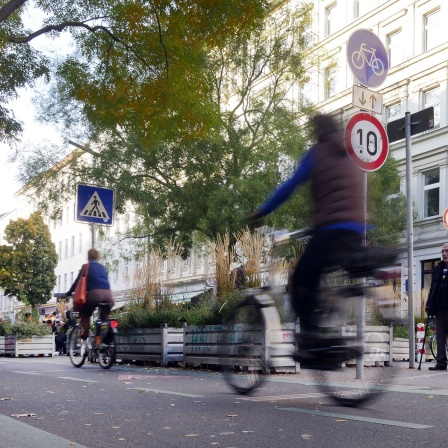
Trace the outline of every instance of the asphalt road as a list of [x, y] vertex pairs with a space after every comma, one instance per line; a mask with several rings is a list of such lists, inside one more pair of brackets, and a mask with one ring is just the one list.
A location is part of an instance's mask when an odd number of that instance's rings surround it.
[[[344, 447], [412, 447], [421, 446], [446, 447], [446, 417], [448, 413], [448, 372], [428, 372], [429, 363], [425, 363], [421, 371], [407, 368], [407, 363], [396, 364], [391, 371], [394, 377], [393, 385], [375, 402], [362, 408], [345, 408], [334, 405], [315, 388], [313, 372], [304, 370], [299, 374], [272, 375], [262, 388], [250, 397], [238, 396], [231, 392], [218, 372], [155, 367], [115, 366], [106, 372], [96, 364], [88, 364], [79, 369], [72, 367], [68, 357], [0, 358], [0, 445], [10, 448], [113, 447], [159, 447], [176, 448], [217, 447], [221, 448]], [[354, 381], [354, 369], [346, 369], [346, 377], [338, 379], [342, 387]]]

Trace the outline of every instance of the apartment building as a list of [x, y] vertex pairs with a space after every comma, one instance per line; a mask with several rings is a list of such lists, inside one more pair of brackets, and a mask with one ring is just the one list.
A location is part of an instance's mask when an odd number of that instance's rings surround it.
[[[361, 110], [353, 105], [353, 86], [359, 84], [348, 65], [347, 44], [353, 32], [363, 29], [371, 31], [380, 39], [386, 49], [389, 62], [388, 74], [381, 85], [373, 89], [382, 95], [383, 103], [381, 114], [371, 113], [385, 125], [390, 122], [404, 116], [406, 112], [413, 113], [434, 106], [434, 129], [412, 137], [412, 164], [411, 183], [414, 211], [418, 215], [414, 225], [414, 274], [415, 312], [420, 313], [422, 295], [424, 300], [427, 288], [429, 288], [432, 269], [440, 259], [442, 245], [448, 241], [448, 233], [443, 223], [443, 212], [448, 206], [447, 164], [448, 156], [447, 80], [448, 76], [448, 34], [442, 30], [448, 21], [448, 2], [440, 0], [313, 0], [314, 16], [312, 31], [315, 51], [325, 51], [319, 66], [314, 68], [309, 84], [302, 86], [302, 97], [316, 103], [322, 112], [339, 112], [344, 123]], [[400, 140], [389, 144], [389, 155], [396, 158], [400, 163], [401, 191], [406, 195], [406, 165], [405, 140]], [[403, 313], [407, 312], [406, 292], [408, 288], [408, 265], [405, 247], [406, 242], [403, 238], [403, 251], [400, 260], [402, 267]]]

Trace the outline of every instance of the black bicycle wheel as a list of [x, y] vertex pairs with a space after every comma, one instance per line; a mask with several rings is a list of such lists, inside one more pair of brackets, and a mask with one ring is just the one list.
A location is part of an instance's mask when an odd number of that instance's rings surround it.
[[87, 341], [81, 338], [80, 335], [84, 329], [78, 325], [74, 327], [69, 336], [68, 345], [69, 354], [72, 364], [76, 367], [81, 367], [84, 363], [86, 359], [88, 354]]
[[429, 343], [430, 349], [433, 357], [436, 361], [437, 355], [437, 344], [436, 333], [434, 333], [430, 338]]
[[[380, 343], [376, 347], [373, 343], [363, 344], [346, 340], [345, 344], [337, 345], [328, 348], [326, 353], [327, 365], [316, 371], [317, 385], [321, 391], [339, 405], [348, 406], [359, 406], [373, 400], [385, 392], [390, 384], [393, 370], [387, 365], [388, 355]], [[356, 362], [360, 362], [360, 356], [363, 351], [364, 358], [364, 367], [361, 378], [357, 378]]]
[[232, 312], [223, 328], [218, 349], [221, 368], [226, 381], [233, 390], [241, 394], [248, 394], [260, 386], [265, 381], [265, 374], [270, 371], [268, 355], [264, 340], [264, 324], [261, 311], [262, 307], [251, 296], [241, 302]]
[[110, 335], [112, 336], [108, 336], [109, 342], [106, 344], [102, 343], [97, 350], [98, 356], [98, 362], [100, 366], [104, 369], [110, 369], [115, 362], [116, 356], [116, 339], [115, 334]]

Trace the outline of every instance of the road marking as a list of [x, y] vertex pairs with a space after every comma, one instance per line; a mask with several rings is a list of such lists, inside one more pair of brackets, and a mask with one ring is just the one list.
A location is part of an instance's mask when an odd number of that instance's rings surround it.
[[81, 379], [77, 378], [69, 377], [58, 377], [59, 379], [63, 379], [77, 381], [81, 382], [94, 383], [98, 383], [98, 381], [92, 380]]
[[40, 375], [40, 373], [38, 372], [33, 372], [17, 371], [13, 371], [13, 373], [27, 374], [30, 375]]
[[322, 393], [316, 393], [309, 393], [282, 395], [260, 396], [255, 396], [239, 397], [239, 400], [254, 401], [254, 402], [273, 401], [278, 401], [298, 399], [315, 398], [326, 397], [326, 394]]
[[433, 428], [433, 426], [426, 425], [414, 423], [405, 422], [389, 420], [366, 417], [344, 414], [305, 409], [295, 408], [278, 408], [278, 410], [320, 416], [349, 420], [364, 422], [368, 423], [399, 427], [411, 429], [426, 429]]
[[147, 388], [128, 388], [131, 390], [141, 390], [141, 391], [157, 393], [164, 394], [180, 396], [192, 398], [201, 398], [205, 397], [203, 395], [189, 394], [164, 390]]

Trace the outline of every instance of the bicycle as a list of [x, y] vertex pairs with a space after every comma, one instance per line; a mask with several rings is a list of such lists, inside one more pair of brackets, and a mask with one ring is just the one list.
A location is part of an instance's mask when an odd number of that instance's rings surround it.
[[[436, 330], [435, 325], [433, 325], [432, 330], [433, 332], [431, 336], [430, 335], [429, 344], [430, 350], [435, 361], [437, 358], [437, 343]], [[448, 353], [448, 336], [446, 339], [445, 348]]]
[[[375, 75], [380, 76], [384, 73], [384, 64], [380, 59], [375, 56], [376, 48], [372, 48], [368, 50], [365, 43], [362, 43], [358, 51], [353, 52], [352, 57], [352, 62], [356, 69], [363, 69], [366, 63], [370, 67]], [[367, 54], [371, 54], [368, 58]]]
[[[348, 319], [358, 319], [356, 303], [364, 297], [364, 291], [367, 287], [358, 279], [370, 276], [384, 279], [398, 276], [397, 272], [379, 270], [376, 266], [391, 266], [395, 260], [397, 254], [385, 251], [376, 254], [375, 263], [368, 264], [364, 260], [356, 265], [351, 266], [351, 270], [333, 270], [325, 273], [320, 291], [319, 306], [317, 312], [321, 334], [325, 335], [320, 346], [312, 350], [298, 350], [287, 354], [306, 368], [313, 368], [318, 379], [317, 385], [322, 392], [338, 404], [346, 406], [356, 406], [371, 400], [384, 391], [384, 387], [389, 381], [390, 372], [386, 366], [388, 359], [382, 343], [365, 345], [362, 331], [358, 331], [355, 337], [342, 335], [341, 329]], [[270, 359], [274, 352], [275, 341], [270, 341], [275, 329], [281, 328], [281, 321], [275, 301], [273, 289], [269, 286], [244, 290], [243, 299], [231, 312], [223, 327], [218, 353], [223, 376], [231, 389], [241, 394], [249, 394], [262, 385], [271, 369]], [[368, 373], [368, 378], [355, 379], [343, 387], [339, 384], [327, 380], [337, 377], [335, 373], [349, 363], [353, 364], [353, 360], [372, 366]], [[277, 244], [292, 239], [300, 239], [308, 234], [304, 231], [296, 231], [282, 236], [273, 243]]]
[[[68, 351], [72, 364], [78, 368], [82, 366], [88, 357], [97, 359], [100, 366], [104, 369], [110, 369], [115, 362], [116, 354], [116, 337], [118, 324], [115, 318], [103, 319], [105, 307], [110, 306], [105, 303], [100, 303], [98, 307], [98, 316], [95, 322], [95, 333], [90, 335], [86, 338], [80, 337], [84, 330], [78, 321], [76, 326], [72, 329], [68, 338]], [[79, 320], [79, 312], [72, 312], [72, 316], [75, 320]], [[95, 339], [99, 337], [99, 344], [95, 345]]]

